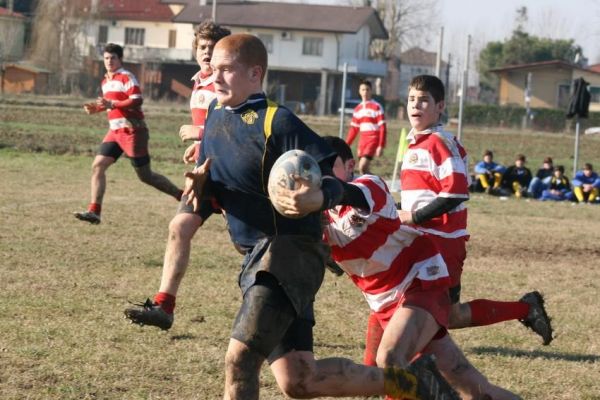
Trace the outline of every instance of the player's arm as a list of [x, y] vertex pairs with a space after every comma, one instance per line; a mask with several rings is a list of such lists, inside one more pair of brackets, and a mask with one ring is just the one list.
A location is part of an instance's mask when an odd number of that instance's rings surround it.
[[101, 97], [97, 98], [97, 105], [102, 107], [105, 109], [127, 109], [138, 108], [143, 104], [143, 99], [140, 97], [129, 98], [121, 101], [111, 100]]
[[[434, 218], [442, 215], [452, 210], [466, 200], [468, 198], [450, 198], [438, 197], [426, 206], [418, 210], [411, 213], [412, 217], [412, 223], [419, 225]], [[407, 220], [402, 222], [408, 222]]]

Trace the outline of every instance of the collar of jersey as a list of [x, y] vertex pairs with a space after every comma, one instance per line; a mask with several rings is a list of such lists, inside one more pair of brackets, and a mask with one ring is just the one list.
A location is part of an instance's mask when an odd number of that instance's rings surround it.
[[199, 71], [190, 79], [193, 81], [200, 82], [198, 83], [202, 86], [206, 86], [214, 82], [215, 76], [216, 75], [212, 74], [203, 79], [202, 76], [201, 71]]
[[423, 131], [417, 133], [414, 128], [412, 129], [411, 130], [407, 136], [407, 140], [411, 143], [414, 143], [416, 140], [416, 136], [419, 135], [425, 135], [430, 134], [435, 132], [439, 132], [443, 130], [443, 126], [442, 124], [438, 124], [434, 126]]
[[248, 105], [254, 104], [266, 100], [266, 96], [265, 94], [261, 92], [262, 93], [258, 93], [250, 95], [244, 102], [234, 107], [225, 106], [225, 109], [229, 111], [235, 112], [247, 106]]
[[[124, 67], [121, 67], [113, 73], [113, 77], [120, 73], [122, 73], [124, 70], [125, 72]], [[109, 77], [108, 73], [109, 72], [105, 73], [105, 77], [108, 79], [113, 79]]]

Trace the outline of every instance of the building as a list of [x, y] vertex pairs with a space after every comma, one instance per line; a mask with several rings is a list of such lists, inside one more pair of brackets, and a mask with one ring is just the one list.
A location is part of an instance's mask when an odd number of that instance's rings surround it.
[[500, 106], [510, 105], [525, 106], [525, 96], [529, 75], [530, 87], [530, 93], [529, 98], [531, 108], [539, 108], [566, 109], [569, 103], [572, 83], [577, 78], [583, 78], [590, 83], [588, 89], [591, 95], [590, 111], [600, 111], [600, 70], [595, 66], [585, 68], [560, 60], [554, 60], [509, 66], [494, 69], [489, 71], [498, 75], [499, 79], [498, 98]]
[[[218, 1], [216, 8], [216, 22], [229, 28], [235, 33], [251, 33], [261, 38], [269, 53], [269, 69], [265, 82], [265, 90], [281, 103], [292, 102], [306, 105], [307, 111], [321, 115], [337, 111], [341, 99], [342, 71], [345, 63], [349, 74], [346, 97], [355, 95], [361, 78], [374, 78], [386, 76], [386, 64], [369, 58], [369, 48], [372, 40], [378, 38], [387, 39], [387, 33], [375, 10], [369, 7], [330, 6], [309, 4], [242, 1], [234, 2]], [[212, 5], [199, 2], [189, 2], [173, 20], [177, 23], [197, 24], [212, 16]]]
[[13, 62], [22, 59], [24, 53], [26, 22], [26, 18], [23, 14], [11, 11], [10, 9], [0, 7], [0, 63], [5, 62]]
[[4, 71], [2, 79], [2, 86], [1, 88], [3, 93], [12, 93], [19, 94], [23, 93], [40, 94], [47, 94], [50, 71], [42, 68], [25, 63], [17, 63], [13, 64], [8, 64], [4, 66]]
[[[405, 101], [408, 95], [408, 86], [411, 80], [414, 76], [426, 74], [429, 75], [436, 75], [436, 67], [437, 53], [425, 51], [417, 46], [403, 52], [399, 56], [399, 73], [398, 86], [393, 90], [397, 90], [400, 101]], [[441, 61], [441, 78], [448, 88], [447, 73], [447, 62]]]

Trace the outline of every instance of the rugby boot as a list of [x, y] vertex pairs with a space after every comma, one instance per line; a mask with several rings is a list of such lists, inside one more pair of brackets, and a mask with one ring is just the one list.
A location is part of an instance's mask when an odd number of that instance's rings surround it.
[[141, 326], [148, 325], [155, 326], [163, 330], [167, 330], [171, 328], [174, 320], [174, 315], [167, 313], [160, 305], [153, 303], [149, 298], [143, 303], [133, 303], [134, 307], [128, 308], [124, 310], [125, 317], [131, 321], [131, 323], [139, 324]]
[[387, 399], [420, 400], [460, 400], [459, 395], [455, 392], [441, 375], [438, 370], [435, 364], [434, 357], [430, 355], [424, 355], [409, 365], [407, 369], [395, 367], [388, 367], [384, 369], [384, 384]]
[[518, 301], [527, 303], [530, 307], [528, 315], [525, 319], [519, 320], [522, 324], [531, 329], [536, 333], [541, 336], [544, 345], [548, 345], [553, 339], [552, 333], [551, 320], [547, 314], [544, 305], [544, 298], [537, 290], [526, 294]]
[[92, 224], [100, 224], [101, 220], [101, 219], [100, 215], [90, 211], [86, 211], [84, 212], [74, 212], [74, 215], [77, 219], [88, 222]]

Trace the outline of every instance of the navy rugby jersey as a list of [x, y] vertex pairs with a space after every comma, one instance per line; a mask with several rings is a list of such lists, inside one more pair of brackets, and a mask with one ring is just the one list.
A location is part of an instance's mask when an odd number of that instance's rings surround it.
[[[304, 150], [313, 156], [318, 163], [324, 162], [332, 168], [336, 155], [326, 143], [287, 108], [279, 106], [274, 114], [267, 113], [268, 104], [276, 106], [273, 102], [268, 102], [264, 94], [256, 94], [249, 97], [246, 102], [234, 108], [222, 106], [215, 101], [210, 105], [206, 122], [200, 157], [197, 165], [201, 165], [208, 157], [212, 159], [208, 183], [210, 192], [225, 211], [232, 241], [247, 248], [253, 247], [257, 241], [268, 236], [287, 234], [310, 235], [320, 240], [322, 233], [320, 222], [320, 213], [312, 213], [302, 219], [291, 219], [283, 217], [272, 206], [267, 193], [267, 185], [270, 169], [278, 157], [286, 151], [294, 149]], [[265, 120], [272, 118], [271, 133], [267, 140], [265, 132]]]

